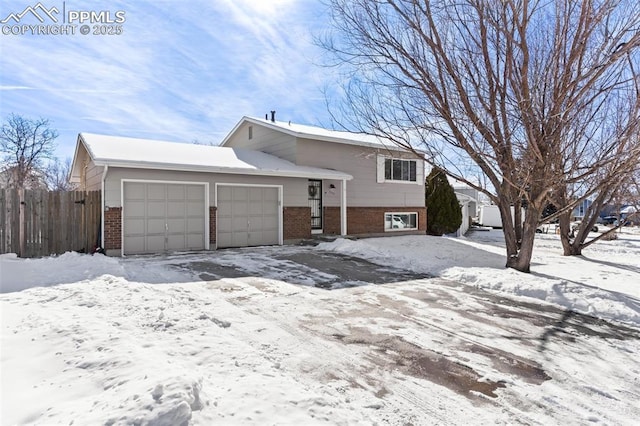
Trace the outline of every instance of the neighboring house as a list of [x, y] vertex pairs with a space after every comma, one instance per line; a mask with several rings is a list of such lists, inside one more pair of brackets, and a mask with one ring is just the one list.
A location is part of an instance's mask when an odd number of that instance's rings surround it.
[[455, 236], [462, 236], [466, 234], [474, 220], [476, 219], [477, 215], [477, 200], [468, 195], [461, 193], [456, 191], [455, 194], [457, 198], [461, 208], [462, 216], [462, 222], [455, 234]]
[[424, 233], [426, 229], [426, 209], [424, 203], [424, 162], [412, 154], [367, 136], [254, 118], [244, 117], [224, 140], [221, 146], [206, 146], [81, 133], [78, 138], [70, 180], [78, 185], [80, 190], [102, 190], [104, 204], [102, 243], [108, 254], [116, 255], [278, 244], [309, 238], [314, 234], [333, 235], [384, 235], [388, 233]]

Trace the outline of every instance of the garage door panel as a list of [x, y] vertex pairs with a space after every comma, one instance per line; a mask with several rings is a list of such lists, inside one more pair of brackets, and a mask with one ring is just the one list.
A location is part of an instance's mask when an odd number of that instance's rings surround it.
[[125, 200], [135, 200], [133, 199], [145, 200], [146, 188], [145, 184], [141, 183], [133, 183], [127, 182], [126, 185], [124, 197]]
[[168, 235], [167, 240], [168, 250], [183, 250], [188, 248], [186, 244], [186, 237], [183, 233], [182, 235]]
[[247, 217], [243, 215], [235, 215], [232, 219], [232, 225], [231, 232], [246, 232], [248, 229]]
[[145, 245], [145, 237], [142, 235], [138, 236], [129, 236], [127, 240], [127, 252], [132, 254], [143, 253]]
[[279, 210], [279, 188], [263, 187], [219, 186], [217, 192], [217, 239], [218, 247], [238, 247], [250, 245], [261, 245], [276, 244], [280, 243]]
[[199, 201], [204, 200], [204, 187], [202, 186], [187, 185], [186, 188], [186, 199], [192, 201]]
[[232, 196], [231, 187], [219, 186], [217, 188], [217, 193], [216, 195], [218, 202], [223, 201], [228, 201], [232, 200]]
[[246, 232], [242, 233], [238, 233], [236, 232], [232, 234], [232, 246], [235, 247], [240, 247], [249, 246], [248, 235]]
[[166, 223], [164, 218], [148, 218], [146, 222], [146, 234], [164, 234], [166, 230]]
[[186, 225], [185, 227], [186, 221], [182, 218], [178, 219], [168, 219], [167, 222], [167, 232], [170, 234], [177, 234], [175, 233], [185, 234], [186, 230]]
[[250, 226], [249, 227], [250, 231], [258, 230], [262, 230], [264, 228], [262, 216], [251, 216], [249, 219]]
[[145, 204], [144, 200], [131, 200], [126, 203], [126, 208], [123, 214], [127, 217], [144, 217], [145, 213]]
[[205, 210], [204, 206], [204, 202], [199, 202], [191, 201], [186, 203], [186, 213], [189, 217], [195, 216], [199, 217], [203, 215]]
[[170, 217], [184, 217], [186, 212], [186, 207], [184, 201], [180, 202], [176, 201], [171, 201], [167, 202], [167, 216]]
[[251, 215], [260, 215], [262, 214], [264, 209], [264, 205], [263, 201], [257, 201], [253, 200], [249, 203], [248, 214]]
[[146, 190], [146, 196], [148, 200], [166, 200], [166, 184], [156, 184], [148, 183]]
[[166, 205], [165, 201], [159, 201], [155, 200], [153, 201], [148, 201], [146, 204], [147, 208], [146, 212], [148, 217], [164, 217], [166, 214]]
[[203, 236], [198, 234], [199, 235], [193, 234], [187, 234], [187, 248], [190, 250], [194, 250], [203, 245]]
[[188, 234], [200, 233], [203, 228], [204, 230], [204, 219], [200, 218], [189, 218], [186, 222], [186, 230]]
[[248, 189], [244, 187], [233, 187], [232, 190], [232, 200], [235, 201], [242, 202], [246, 202], [248, 199]]
[[184, 185], [180, 185], [170, 184], [172, 185], [167, 185], [167, 199], [170, 200], [177, 200], [184, 201], [185, 199], [185, 187]]
[[205, 186], [192, 184], [145, 183], [136, 182], [125, 182], [124, 187], [123, 226], [125, 254], [163, 252], [167, 250], [205, 249], [205, 240], [206, 218], [208, 211], [205, 207]]
[[142, 218], [127, 218], [124, 222], [124, 227], [123, 231], [125, 235], [136, 236], [136, 235], [143, 236], [145, 233], [145, 220]]
[[147, 235], [146, 242], [145, 253], [160, 253], [165, 251], [165, 239], [166, 239], [164, 235]]

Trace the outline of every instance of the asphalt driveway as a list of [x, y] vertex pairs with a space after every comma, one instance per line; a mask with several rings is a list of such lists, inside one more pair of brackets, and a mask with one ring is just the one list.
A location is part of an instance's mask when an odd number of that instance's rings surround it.
[[[258, 336], [247, 336], [249, 344], [266, 351], [267, 359], [285, 358], [292, 350], [322, 354], [327, 358], [321, 362], [324, 373], [318, 380], [345, 382], [358, 389], [365, 389], [395, 410], [407, 410], [404, 424], [420, 424], [421, 415], [446, 425], [447, 418], [438, 413], [437, 404], [423, 395], [434, 392], [425, 382], [465, 397], [474, 404], [488, 404], [500, 408], [508, 420], [518, 418], [523, 424], [536, 423], [545, 401], [538, 401], [532, 407], [530, 389], [551, 383], [550, 391], [600, 404], [587, 371], [602, 368], [598, 363], [618, 347], [628, 348], [620, 353], [631, 364], [638, 365], [633, 355], [640, 342], [640, 330], [559, 308], [552, 305], [505, 297], [469, 286], [435, 277], [416, 274], [391, 266], [380, 266], [363, 259], [322, 251], [310, 246], [280, 246], [221, 250], [212, 253], [171, 257], [173, 266], [195, 274], [229, 302], [263, 322], [278, 327], [295, 342], [283, 349], [280, 342], [265, 342]], [[632, 401], [640, 398], [637, 384], [623, 370], [614, 372], [620, 375], [621, 387]], [[587, 372], [578, 374], [567, 372], [567, 359]], [[572, 421], [571, 415], [558, 417], [554, 412], [552, 419]]]

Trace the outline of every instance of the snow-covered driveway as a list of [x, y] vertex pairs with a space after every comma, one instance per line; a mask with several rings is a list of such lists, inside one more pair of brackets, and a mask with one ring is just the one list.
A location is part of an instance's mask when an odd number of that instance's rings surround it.
[[[309, 247], [288, 246], [219, 251], [214, 253], [104, 260], [118, 265], [118, 276], [106, 275], [76, 283], [27, 290], [2, 295], [2, 424], [26, 423], [75, 424], [472, 424], [502, 423], [543, 424], [633, 424], [640, 415], [640, 331], [632, 327], [588, 317], [547, 304], [507, 298], [440, 278], [432, 278]], [[153, 277], [136, 283], [135, 277]]]

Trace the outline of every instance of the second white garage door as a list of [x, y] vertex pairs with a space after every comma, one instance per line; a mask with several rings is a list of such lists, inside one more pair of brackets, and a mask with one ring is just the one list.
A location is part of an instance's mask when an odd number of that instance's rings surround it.
[[206, 219], [205, 200], [205, 186], [196, 184], [149, 183], [146, 182], [124, 182], [123, 217], [123, 232], [124, 254], [160, 253], [168, 251], [197, 250], [205, 249]]
[[226, 186], [220, 185], [217, 189], [217, 244], [218, 248], [269, 245], [275, 245], [280, 243], [279, 187]]

